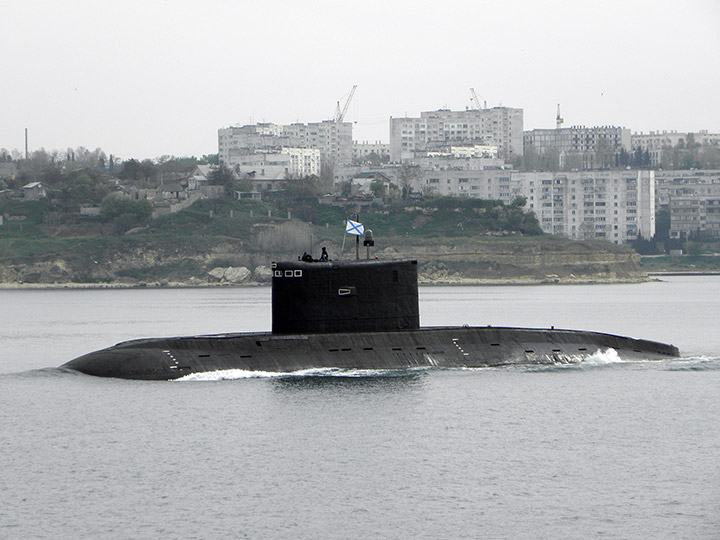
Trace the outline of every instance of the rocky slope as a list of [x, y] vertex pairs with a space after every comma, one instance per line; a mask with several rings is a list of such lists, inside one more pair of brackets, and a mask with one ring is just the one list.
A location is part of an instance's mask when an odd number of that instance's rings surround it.
[[[304, 249], [296, 246], [276, 250], [272, 255], [252, 251], [238, 239], [209, 240], [200, 247], [196, 243], [179, 241], [160, 241], [147, 239], [106, 247], [89, 256], [84, 252], [70, 250], [66, 253], [20, 260], [0, 262], [0, 284], [7, 286], [56, 286], [88, 284], [100, 286], [180, 285], [191, 286], [218, 285], [243, 285], [268, 283], [271, 277], [270, 264], [272, 260], [295, 259]], [[410, 258], [419, 260], [420, 283], [554, 283], [632, 282], [648, 280], [647, 273], [640, 267], [640, 257], [632, 251], [606, 243], [573, 242], [551, 238], [514, 238], [503, 237], [474, 240], [425, 242], [412, 245], [393, 240], [391, 248], [379, 246], [371, 255], [384, 259]], [[323, 241], [333, 258], [354, 258], [354, 246], [346, 247], [344, 255], [338, 256], [342, 246]], [[360, 256], [367, 255], [363, 247]]]

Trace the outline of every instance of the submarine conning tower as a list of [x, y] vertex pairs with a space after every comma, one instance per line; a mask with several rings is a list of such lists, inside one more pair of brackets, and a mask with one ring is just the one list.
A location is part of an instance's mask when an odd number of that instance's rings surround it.
[[356, 261], [298, 262], [273, 262], [272, 297], [272, 333], [277, 334], [395, 331], [419, 329], [419, 321], [417, 260], [397, 260], [391, 261], [360, 260]]

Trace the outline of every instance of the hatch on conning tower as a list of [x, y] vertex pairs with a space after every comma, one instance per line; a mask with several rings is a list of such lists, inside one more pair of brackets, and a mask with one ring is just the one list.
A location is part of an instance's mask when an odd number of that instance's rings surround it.
[[386, 261], [284, 262], [273, 263], [272, 300], [272, 333], [316, 333], [389, 331], [419, 328], [418, 288], [417, 283], [417, 260]]

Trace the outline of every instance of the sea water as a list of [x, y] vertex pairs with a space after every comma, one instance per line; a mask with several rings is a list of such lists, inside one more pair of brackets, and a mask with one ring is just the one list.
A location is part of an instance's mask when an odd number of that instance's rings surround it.
[[75, 356], [128, 339], [141, 337], [270, 330], [269, 288], [109, 290], [0, 290], [0, 538], [110, 539], [353, 538], [591, 538], [720, 539], [720, 334], [716, 320], [720, 307], [720, 279], [711, 277], [669, 277], [660, 282], [630, 285], [491, 287], [420, 287], [422, 325], [499, 325], [596, 330], [670, 342], [680, 347], [683, 357], [659, 362], [625, 362], [613, 351], [602, 351], [578, 365], [380, 372], [323, 370], [281, 375], [238, 372], [196, 375], [180, 381], [154, 382], [101, 379], [55, 369]]

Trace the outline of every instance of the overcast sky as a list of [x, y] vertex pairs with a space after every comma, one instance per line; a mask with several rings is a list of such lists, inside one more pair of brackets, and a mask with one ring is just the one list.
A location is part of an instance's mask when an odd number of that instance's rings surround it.
[[30, 149], [98, 148], [123, 159], [217, 153], [217, 128], [265, 121], [282, 124], [332, 119], [337, 101], [345, 102], [353, 85], [359, 85], [345, 119], [354, 122], [354, 140], [388, 141], [388, 119], [446, 107], [457, 111], [472, 106], [470, 87], [489, 105], [524, 108], [524, 129], [553, 128], [558, 102], [567, 125], [620, 125], [636, 131], [663, 130], [720, 132], [720, 0], [463, 0], [365, 0], [361, 1], [243, 0], [164, 1], [4, 0], [0, 12], [1, 76], [0, 91], [0, 148], [24, 150], [24, 129], [28, 127]]

